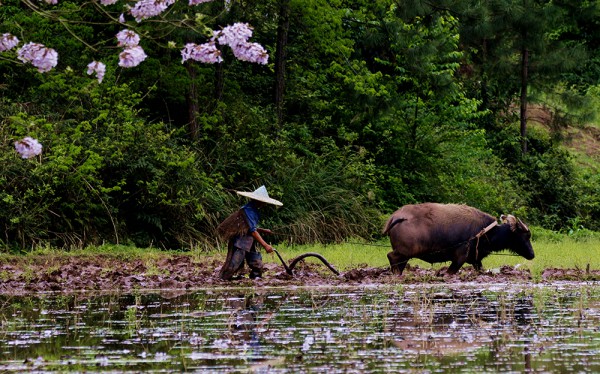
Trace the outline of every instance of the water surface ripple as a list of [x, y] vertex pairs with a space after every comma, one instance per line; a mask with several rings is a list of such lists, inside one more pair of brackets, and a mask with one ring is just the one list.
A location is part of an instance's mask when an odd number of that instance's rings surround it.
[[160, 372], [181, 371], [204, 372], [334, 373], [393, 372], [600, 372], [600, 285], [562, 283], [550, 285], [403, 285], [356, 288], [248, 288], [235, 290], [161, 291], [126, 294], [47, 294], [31, 296], [0, 296], [1, 313], [0, 372], [92, 371], [113, 372]]

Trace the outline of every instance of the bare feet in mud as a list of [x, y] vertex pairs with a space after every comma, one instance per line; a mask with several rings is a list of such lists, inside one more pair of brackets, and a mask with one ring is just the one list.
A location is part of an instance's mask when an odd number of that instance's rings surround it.
[[[445, 275], [446, 267], [438, 270], [421, 268], [417, 266], [407, 266], [402, 276], [393, 275], [388, 268], [374, 268], [363, 265], [343, 272], [338, 276], [321, 264], [301, 262], [295, 267], [293, 276], [287, 274], [280, 264], [267, 263], [263, 278], [252, 280], [246, 277], [232, 281], [224, 281], [218, 278], [218, 271], [222, 263], [221, 258], [204, 258], [185, 255], [170, 255], [162, 257], [138, 259], [128, 259], [116, 256], [102, 255], [91, 256], [40, 256], [33, 258], [18, 258], [0, 260], [0, 294], [55, 291], [68, 292], [81, 290], [122, 291], [149, 289], [193, 289], [209, 287], [284, 286], [313, 286], [409, 284], [428, 283], [479, 283], [532, 282], [532, 277], [529, 271], [507, 266], [497, 269], [478, 271], [469, 266], [462, 268], [456, 275]], [[558, 269], [547, 269], [541, 274], [542, 281], [565, 280], [600, 280], [600, 270]]]

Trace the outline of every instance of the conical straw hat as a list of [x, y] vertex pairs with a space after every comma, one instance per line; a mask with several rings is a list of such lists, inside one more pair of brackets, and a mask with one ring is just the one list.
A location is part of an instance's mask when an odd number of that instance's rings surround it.
[[284, 205], [280, 201], [270, 198], [267, 191], [264, 185], [252, 192], [248, 192], [236, 191], [237, 194], [247, 197], [251, 199], [259, 201], [278, 206]]

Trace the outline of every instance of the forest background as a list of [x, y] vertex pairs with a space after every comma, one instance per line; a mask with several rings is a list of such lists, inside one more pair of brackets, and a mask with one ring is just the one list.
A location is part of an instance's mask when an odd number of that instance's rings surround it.
[[[146, 22], [128, 21], [127, 26], [139, 33], [149, 58], [133, 69], [118, 68], [114, 36], [122, 29], [114, 16], [124, 4], [101, 8], [96, 2], [62, 1], [53, 6], [37, 0], [3, 0], [0, 6], [0, 33], [9, 32], [23, 40], [34, 40], [59, 51], [58, 67], [45, 74], [20, 63], [12, 52], [0, 53], [0, 246], [5, 251], [21, 251], [44, 245], [72, 248], [108, 243], [176, 249], [215, 248], [215, 226], [243, 202], [233, 190], [251, 191], [263, 184], [285, 206], [268, 212], [263, 226], [274, 228], [279, 235], [275, 239], [299, 243], [340, 241], [349, 238], [378, 238], [384, 219], [401, 205], [428, 201], [469, 204], [494, 215], [511, 212], [532, 225], [567, 233], [600, 229], [600, 164], [598, 110], [600, 99], [600, 1], [468, 0], [395, 1], [387, 0], [312, 0], [214, 1], [191, 8], [179, 0], [167, 13]], [[180, 48], [188, 42], [206, 42], [207, 32], [236, 22], [247, 22], [254, 27], [253, 39], [269, 51], [269, 64], [259, 65], [238, 61], [223, 49], [224, 62], [212, 65], [181, 61]], [[26, 135], [43, 143], [42, 155], [22, 161], [12, 144]], [[110, 62], [102, 84], [85, 73], [86, 65], [100, 54]]]

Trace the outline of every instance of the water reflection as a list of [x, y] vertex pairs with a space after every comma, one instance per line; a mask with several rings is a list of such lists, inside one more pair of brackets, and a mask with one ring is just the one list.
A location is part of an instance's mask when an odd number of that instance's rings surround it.
[[171, 291], [151, 293], [94, 295], [86, 294], [19, 297], [0, 296], [0, 316], [2, 323], [0, 345], [0, 371], [37, 371], [58, 370], [85, 371], [106, 370], [129, 372], [175, 370], [225, 372], [255, 371], [262, 372], [307, 372], [456, 371], [560, 371], [600, 371], [600, 289], [599, 285], [565, 285], [561, 286], [493, 285], [483, 288], [479, 285], [446, 286], [442, 285], [321, 289], [254, 289], [187, 292]]

